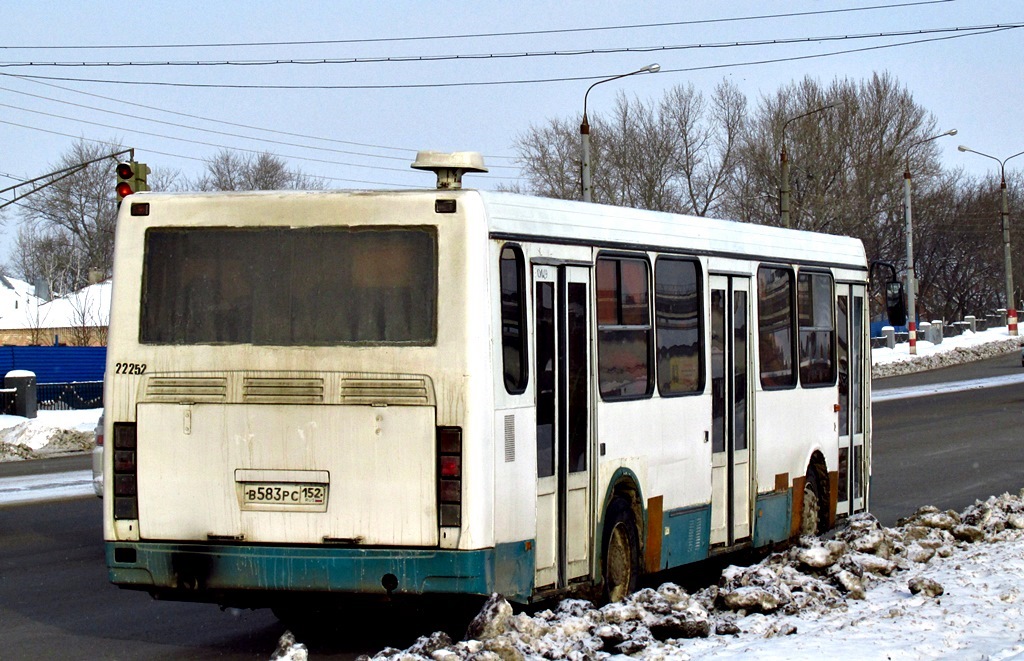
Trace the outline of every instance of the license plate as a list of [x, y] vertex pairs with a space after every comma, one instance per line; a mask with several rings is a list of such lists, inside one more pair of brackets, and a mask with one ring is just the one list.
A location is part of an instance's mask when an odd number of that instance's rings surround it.
[[240, 483], [242, 508], [257, 510], [263, 509], [280, 510], [326, 511], [328, 488], [327, 484], [265, 483], [249, 482], [251, 483]]

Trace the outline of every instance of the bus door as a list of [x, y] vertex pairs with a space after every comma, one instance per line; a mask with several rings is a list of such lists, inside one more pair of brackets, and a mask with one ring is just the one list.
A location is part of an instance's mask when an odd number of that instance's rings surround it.
[[730, 546], [750, 537], [751, 531], [753, 456], [753, 436], [750, 432], [752, 415], [752, 381], [750, 377], [750, 279], [746, 277], [711, 275], [710, 280], [710, 307], [712, 400], [712, 502], [710, 544]]
[[848, 514], [863, 510], [865, 506], [866, 481], [865, 477], [868, 458], [865, 449], [865, 431], [867, 427], [867, 408], [865, 404], [865, 346], [864, 337], [865, 309], [865, 287], [861, 285], [836, 284], [836, 307], [838, 382], [838, 441], [839, 452], [838, 463], [837, 514]]
[[589, 577], [591, 546], [591, 471], [594, 461], [591, 450], [590, 331], [588, 310], [590, 273], [585, 267], [534, 265], [536, 399], [537, 415], [537, 513], [535, 585], [540, 588], [563, 587], [575, 579]]

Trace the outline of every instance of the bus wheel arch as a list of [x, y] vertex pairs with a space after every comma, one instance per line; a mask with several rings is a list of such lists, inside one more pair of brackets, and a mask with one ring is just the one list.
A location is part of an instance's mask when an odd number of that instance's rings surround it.
[[811, 456], [803, 483], [803, 491], [801, 495], [801, 501], [799, 529], [799, 535], [818, 535], [824, 533], [830, 526], [830, 482], [824, 457], [820, 451], [815, 451]]

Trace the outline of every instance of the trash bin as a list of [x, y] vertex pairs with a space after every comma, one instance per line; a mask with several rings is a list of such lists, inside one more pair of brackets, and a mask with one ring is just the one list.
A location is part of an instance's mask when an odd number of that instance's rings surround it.
[[8, 388], [15, 388], [16, 392], [14, 410], [14, 414], [22, 417], [33, 418], [37, 417], [37, 391], [36, 376], [33, 372], [25, 370], [12, 370], [5, 375], [4, 386]]

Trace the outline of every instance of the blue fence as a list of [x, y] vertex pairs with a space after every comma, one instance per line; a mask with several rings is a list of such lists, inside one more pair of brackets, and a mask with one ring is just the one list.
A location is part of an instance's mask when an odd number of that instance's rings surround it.
[[0, 346], [0, 376], [12, 370], [27, 370], [36, 374], [37, 384], [103, 381], [106, 358], [106, 347], [29, 346]]
[[[892, 325], [886, 320], [881, 320], [879, 321], [872, 321], [870, 324], [870, 329], [871, 337], [878, 337], [882, 335], [881, 328]], [[901, 326], [893, 326], [896, 333], [907, 332], [908, 328], [905, 324]]]

